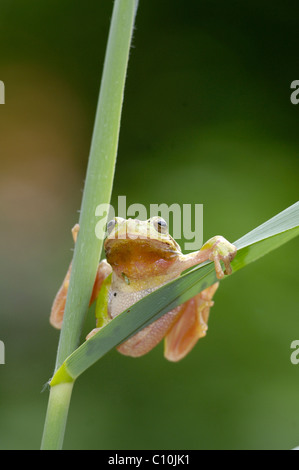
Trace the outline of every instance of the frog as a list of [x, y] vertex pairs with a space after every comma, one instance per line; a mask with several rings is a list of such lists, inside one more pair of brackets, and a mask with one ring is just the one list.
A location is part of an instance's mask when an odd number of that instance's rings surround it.
[[[138, 357], [145, 355], [164, 339], [164, 357], [171, 362], [179, 361], [189, 354], [199, 339], [206, 336], [210, 311], [214, 304], [213, 297], [219, 286], [219, 280], [232, 273], [231, 263], [237, 252], [237, 248], [222, 236], [218, 235], [211, 238], [198, 250], [184, 255], [179, 245], [169, 233], [167, 223], [161, 216], [154, 216], [147, 220], [127, 219], [116, 217], [107, 224], [107, 234], [104, 244], [106, 258], [99, 263], [90, 300], [90, 305], [96, 301], [95, 315], [96, 319], [96, 326], [86, 337], [87, 341], [103, 327], [121, 313], [146, 296], [160, 287], [182, 275], [188, 269], [207, 261], [214, 262], [217, 282], [206, 288], [187, 301], [166, 313], [118, 346], [117, 350], [125, 356]], [[51, 311], [50, 322], [56, 328], [61, 329], [71, 270], [71, 263], [64, 280], [54, 300]], [[79, 227], [77, 223], [72, 230], [74, 242], [76, 242]]]

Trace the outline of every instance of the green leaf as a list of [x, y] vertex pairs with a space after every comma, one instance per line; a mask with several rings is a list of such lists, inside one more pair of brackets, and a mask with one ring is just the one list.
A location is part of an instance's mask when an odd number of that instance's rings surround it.
[[[141, 300], [119, 315], [90, 339], [85, 342], [66, 359], [63, 365], [63, 375], [58, 370], [49, 384], [53, 386], [63, 381], [63, 377], [74, 380], [106, 353], [175, 307], [183, 303], [201, 291], [217, 281], [213, 262], [206, 262], [188, 272], [177, 279], [163, 286]], [[290, 240], [299, 234], [299, 202], [293, 205], [258, 227], [233, 243], [238, 247], [238, 252], [232, 263], [233, 273], [244, 267]]]

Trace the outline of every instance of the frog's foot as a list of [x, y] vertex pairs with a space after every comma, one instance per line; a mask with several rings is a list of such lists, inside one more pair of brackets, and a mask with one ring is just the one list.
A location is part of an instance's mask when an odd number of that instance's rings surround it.
[[[209, 259], [214, 262], [215, 266], [216, 274], [218, 279], [223, 279], [224, 275], [228, 275], [232, 273], [231, 262], [235, 256], [237, 252], [237, 248], [223, 237], [221, 236], [215, 236], [206, 243], [205, 248], [211, 246], [211, 252], [209, 256]], [[223, 271], [220, 260], [222, 260], [226, 269]]]
[[210, 309], [214, 304], [212, 299], [220, 283], [215, 283], [185, 303], [181, 307], [181, 313], [178, 319], [165, 337], [164, 350], [164, 357], [170, 361], [176, 362], [185, 357], [192, 349], [200, 338], [205, 337], [208, 327], [207, 325], [209, 316]]

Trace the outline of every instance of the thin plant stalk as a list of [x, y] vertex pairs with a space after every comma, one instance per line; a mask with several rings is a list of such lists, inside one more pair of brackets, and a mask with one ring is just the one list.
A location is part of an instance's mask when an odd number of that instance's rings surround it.
[[[111, 196], [118, 143], [121, 113], [129, 54], [138, 0], [115, 0], [111, 22], [99, 97], [84, 189], [79, 221], [80, 227], [73, 258], [71, 275], [62, 328], [58, 348], [55, 370], [59, 368], [63, 362], [76, 348], [78, 344], [86, 311], [87, 311], [102, 247], [103, 240], [97, 237], [95, 233], [96, 219], [96, 208], [103, 204], [109, 204]], [[41, 449], [61, 449], [63, 442], [64, 432], [73, 385], [72, 381], [55, 387], [51, 387]]]

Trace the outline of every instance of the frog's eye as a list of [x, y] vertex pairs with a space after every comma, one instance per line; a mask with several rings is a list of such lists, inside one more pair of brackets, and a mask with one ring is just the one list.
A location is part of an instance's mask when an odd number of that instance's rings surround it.
[[114, 228], [116, 224], [116, 219], [113, 219], [109, 221], [107, 225], [107, 233], [110, 234]]
[[153, 224], [155, 228], [158, 232], [163, 234], [167, 233], [168, 228], [167, 223], [162, 217], [155, 217], [153, 221]]

